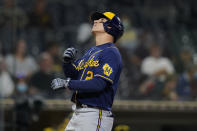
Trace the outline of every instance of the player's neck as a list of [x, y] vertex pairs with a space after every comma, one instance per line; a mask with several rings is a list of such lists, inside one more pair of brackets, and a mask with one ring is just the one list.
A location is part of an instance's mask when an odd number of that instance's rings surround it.
[[113, 37], [111, 35], [107, 34], [97, 34], [96, 37], [96, 46], [105, 44], [106, 43], [112, 43], [113, 41]]

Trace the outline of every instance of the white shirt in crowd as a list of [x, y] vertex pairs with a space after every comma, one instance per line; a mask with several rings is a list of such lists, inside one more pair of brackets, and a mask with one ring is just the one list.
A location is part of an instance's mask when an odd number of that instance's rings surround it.
[[21, 61], [17, 59], [16, 58], [16, 57], [12, 55], [8, 55], [6, 58], [6, 62], [7, 68], [10, 73], [16, 77], [18, 76], [16, 75], [28, 75], [36, 71], [38, 68], [37, 64], [33, 58], [28, 56], [26, 57], [25, 58], [23, 61]]
[[151, 76], [158, 71], [162, 69], [165, 69], [166, 70], [168, 74], [172, 74], [174, 73], [174, 69], [173, 65], [169, 59], [164, 57], [157, 58], [150, 56], [146, 58], [142, 61], [141, 71], [143, 71], [141, 72], [147, 75]]
[[14, 91], [14, 84], [9, 74], [7, 73], [9, 72], [2, 71], [0, 74], [0, 96], [3, 97], [7, 97], [11, 96]]

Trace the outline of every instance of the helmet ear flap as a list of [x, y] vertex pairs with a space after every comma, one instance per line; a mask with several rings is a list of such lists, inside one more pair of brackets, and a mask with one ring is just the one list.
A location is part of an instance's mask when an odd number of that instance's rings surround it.
[[104, 23], [103, 22], [104, 29], [107, 33], [113, 36], [114, 40], [114, 42], [116, 42], [116, 38], [117, 39], [115, 34], [113, 33], [116, 32], [116, 28], [114, 28], [110, 20], [109, 20], [107, 21]]
[[112, 28], [112, 27], [109, 20], [103, 23], [104, 29], [106, 32], [112, 35], [110, 32], [110, 31]]

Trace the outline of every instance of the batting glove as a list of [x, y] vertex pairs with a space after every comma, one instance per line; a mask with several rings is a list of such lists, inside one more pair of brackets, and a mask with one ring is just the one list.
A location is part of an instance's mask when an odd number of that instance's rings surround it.
[[58, 78], [54, 79], [53, 79], [51, 84], [51, 88], [54, 90], [63, 89], [67, 88], [70, 81], [70, 78], [67, 78], [66, 80]]
[[64, 63], [69, 63], [73, 62], [76, 56], [77, 52], [77, 50], [75, 48], [71, 47], [72, 48], [68, 48], [64, 51], [63, 55], [63, 59]]

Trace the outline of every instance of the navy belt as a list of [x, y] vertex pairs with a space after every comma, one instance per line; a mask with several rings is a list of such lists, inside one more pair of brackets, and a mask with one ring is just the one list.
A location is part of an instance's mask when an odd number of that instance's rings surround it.
[[101, 109], [101, 108], [94, 106], [83, 104], [82, 104], [78, 102], [76, 104], [77, 109], [78, 108], [90, 108]]

